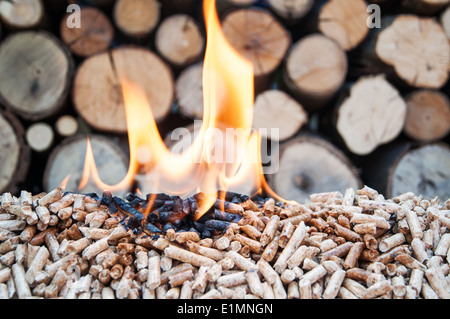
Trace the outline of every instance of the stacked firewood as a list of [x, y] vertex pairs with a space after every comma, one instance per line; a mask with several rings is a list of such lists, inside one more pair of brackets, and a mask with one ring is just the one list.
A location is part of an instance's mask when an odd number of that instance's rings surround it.
[[277, 203], [272, 199], [264, 200], [221, 191], [214, 206], [202, 216], [196, 216], [201, 194], [184, 200], [178, 197], [159, 194], [149, 195], [147, 200], [130, 193], [125, 201], [106, 192], [99, 198], [94, 194], [64, 193], [60, 188], [36, 195], [23, 191], [19, 198], [5, 192], [1, 197], [0, 226], [0, 298], [133, 299], [300, 299], [373, 299], [449, 299], [450, 217], [450, 201], [441, 202], [437, 197], [429, 200], [408, 192], [388, 200], [374, 190], [366, 186], [360, 190], [347, 189], [345, 193], [335, 192], [311, 194], [309, 204]]
[[[449, 1], [409, 0], [329, 0], [311, 1], [251, 0], [217, 0], [217, 6], [224, 33], [234, 47], [255, 65], [255, 103], [254, 128], [279, 128], [277, 136], [268, 135], [263, 137], [280, 144], [279, 171], [267, 177], [273, 189], [284, 198], [306, 201], [311, 193], [359, 188], [366, 183], [389, 197], [410, 191], [432, 198], [437, 195], [445, 201], [450, 193], [450, 151], [448, 145], [450, 125], [450, 104], [448, 98], [450, 15]], [[69, 174], [83, 169], [86, 134], [100, 137], [93, 153], [105, 153], [115, 159], [106, 163], [97, 155], [100, 174], [106, 180], [125, 173], [127, 165], [127, 133], [120, 79], [124, 74], [144, 88], [162, 136], [181, 126], [189, 126], [203, 115], [202, 78], [202, 63], [206, 42], [201, 0], [93, 0], [75, 1], [33, 0], [5, 1], [0, 2], [1, 37], [0, 48], [0, 135], [2, 142], [0, 146], [0, 191], [15, 193], [22, 188], [37, 192], [53, 190]], [[78, 29], [75, 15], [77, 6], [81, 9]]]

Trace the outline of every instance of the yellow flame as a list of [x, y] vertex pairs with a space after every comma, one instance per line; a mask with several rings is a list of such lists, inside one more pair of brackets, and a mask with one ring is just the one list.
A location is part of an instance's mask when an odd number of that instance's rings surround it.
[[84, 171], [79, 188], [83, 189], [91, 178], [99, 188], [112, 191], [130, 189], [133, 182], [138, 181], [140, 191], [146, 191], [150, 193], [165, 192], [176, 195], [184, 195], [201, 192], [205, 194], [196, 217], [200, 218], [215, 202], [218, 189], [225, 190], [241, 186], [252, 186], [246, 192], [252, 192], [256, 189], [269, 189], [264, 179], [260, 157], [260, 135], [252, 132], [254, 93], [254, 76], [252, 63], [240, 55], [228, 42], [222, 31], [217, 14], [214, 0], [205, 0], [203, 5], [207, 34], [207, 46], [205, 54], [203, 74], [204, 115], [199, 133], [189, 148], [180, 154], [174, 154], [165, 145], [160, 135], [147, 98], [143, 89], [132, 83], [126, 78], [121, 79], [128, 130], [130, 153], [130, 162], [127, 174], [121, 182], [115, 185], [105, 185], [98, 175], [90, 142], [88, 141]]

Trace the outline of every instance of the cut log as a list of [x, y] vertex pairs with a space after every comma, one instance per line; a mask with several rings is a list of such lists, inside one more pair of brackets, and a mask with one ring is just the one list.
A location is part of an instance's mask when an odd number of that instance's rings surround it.
[[398, 15], [391, 24], [378, 35], [375, 51], [378, 57], [385, 63], [393, 67], [398, 77], [413, 87], [435, 89], [441, 88], [448, 81], [448, 68], [450, 61], [450, 45], [445, 32], [441, 26], [432, 18], [424, 18], [412, 15]]
[[343, 194], [347, 188], [351, 187], [357, 190], [361, 185], [361, 181], [356, 171], [350, 161], [342, 152], [330, 143], [320, 138], [308, 136], [301, 136], [288, 141], [281, 145], [279, 155], [279, 168], [277, 173], [268, 176], [269, 186], [280, 196], [288, 200], [294, 200], [300, 202], [308, 202], [310, 194], [331, 191], [339, 191]]
[[270, 77], [281, 63], [285, 56], [291, 44], [291, 36], [283, 25], [268, 11], [261, 9], [247, 8], [235, 10], [226, 15], [222, 22], [223, 31], [232, 46], [241, 54], [252, 62], [254, 67], [255, 85], [255, 90], [259, 92], [267, 87], [270, 81]]
[[0, 17], [2, 21], [8, 28], [13, 29], [27, 29], [37, 27], [41, 22], [43, 18], [44, 14], [44, 8], [41, 0], [15, 0], [13, 1], [0, 1]]
[[[77, 191], [82, 178], [85, 162], [87, 143], [87, 136], [75, 136], [67, 139], [53, 149], [49, 157], [44, 173], [43, 182], [45, 190], [48, 192], [61, 185], [64, 179], [69, 176], [65, 189], [67, 191]], [[128, 159], [124, 151], [111, 139], [101, 136], [94, 135], [89, 137], [91, 144], [96, 166], [100, 177], [103, 182], [109, 185], [114, 185], [120, 182], [126, 175], [128, 168]], [[101, 194], [104, 190], [97, 187], [91, 179], [87, 186], [79, 191], [86, 193], [95, 192]], [[116, 193], [119, 197], [125, 195], [128, 190], [124, 190]]]
[[50, 149], [53, 143], [54, 139], [54, 133], [52, 127], [48, 124], [44, 122], [38, 122], [31, 125], [26, 131], [26, 139], [27, 143], [32, 150], [39, 153], [44, 152]]
[[77, 71], [74, 81], [72, 98], [76, 110], [85, 121], [94, 128], [101, 131], [120, 133], [127, 133], [127, 126], [121, 88], [121, 80], [125, 77], [145, 90], [155, 119], [158, 122], [165, 118], [169, 113], [174, 94], [173, 76], [168, 65], [154, 53], [142, 47], [133, 47], [123, 46], [107, 52], [95, 55], [85, 60]]
[[300, 104], [286, 93], [279, 90], [269, 90], [259, 94], [256, 98], [254, 108], [254, 116], [253, 127], [258, 130], [263, 137], [276, 141], [283, 141], [293, 136], [300, 130], [302, 126], [308, 122], [308, 115]]
[[114, 28], [108, 17], [99, 9], [92, 7], [83, 7], [80, 12], [80, 24], [81, 28], [69, 28], [67, 24], [67, 16], [62, 19], [60, 26], [60, 33], [62, 39], [73, 53], [81, 57], [85, 57], [107, 50], [111, 44], [114, 34]]
[[157, 50], [163, 58], [177, 67], [183, 67], [197, 61], [201, 58], [204, 49], [205, 41], [204, 37], [198, 24], [193, 18], [185, 14], [176, 14], [169, 17], [162, 21], [156, 32], [155, 45]]
[[73, 60], [65, 46], [54, 36], [45, 32], [26, 31], [12, 34], [1, 43], [0, 50], [0, 92], [0, 98], [3, 104], [27, 120], [36, 121], [57, 113], [66, 101], [73, 71]]
[[397, 90], [385, 79], [383, 75], [364, 77], [357, 81], [351, 88], [349, 97], [344, 100], [338, 107], [336, 129], [350, 151], [358, 155], [367, 155], [380, 145], [388, 143], [397, 137], [402, 131], [404, 125], [406, 114], [406, 104]]
[[353, 49], [359, 45], [364, 40], [370, 30], [367, 25], [367, 21], [369, 14], [367, 11], [367, 5], [364, 0], [330, 0], [320, 10], [318, 26], [320, 31], [327, 36], [339, 43], [344, 50], [348, 51]]
[[283, 0], [268, 0], [268, 3], [271, 9], [279, 16], [285, 20], [292, 23], [299, 20], [305, 16], [309, 13], [314, 4], [314, 0], [293, 0], [289, 1]]
[[200, 62], [189, 67], [182, 71], [175, 83], [175, 96], [179, 109], [180, 113], [189, 118], [198, 119], [202, 119], [203, 115], [203, 85], [202, 81], [203, 67], [203, 63]]
[[347, 72], [347, 57], [344, 51], [336, 42], [321, 34], [312, 34], [301, 39], [293, 46], [288, 54], [283, 72], [283, 79], [287, 87], [292, 93], [309, 112], [317, 111], [333, 98], [344, 82]]
[[135, 38], [144, 38], [151, 34], [154, 30], [160, 18], [160, 6], [158, 0], [117, 0], [114, 6], [113, 18], [119, 30], [126, 35]]
[[22, 125], [18, 119], [9, 111], [0, 111], [0, 193], [7, 192], [15, 193], [17, 185], [25, 180], [30, 162], [30, 151], [24, 140], [25, 131]]
[[443, 27], [446, 33], [448, 38], [450, 39], [450, 6], [448, 6], [446, 10], [441, 14], [440, 19], [441, 24]]
[[402, 4], [403, 8], [409, 12], [416, 13], [422, 15], [434, 15], [438, 13], [446, 7], [450, 2], [450, 0], [402, 0], [401, 4]]
[[418, 90], [409, 94], [405, 99], [407, 106], [407, 114], [404, 129], [405, 134], [409, 137], [417, 141], [424, 142], [429, 142], [438, 140], [444, 138], [450, 131], [450, 102], [447, 96], [443, 93], [439, 91], [423, 90]]
[[73, 116], [69, 115], [64, 115], [60, 117], [56, 120], [55, 127], [57, 134], [58, 134], [63, 137], [69, 137], [75, 135], [77, 132], [79, 127], [78, 122]]
[[446, 144], [428, 144], [404, 153], [399, 158], [392, 166], [388, 181], [387, 190], [388, 197], [394, 197], [407, 192], [412, 192], [423, 195], [426, 198], [433, 198], [438, 195], [441, 200], [447, 200], [450, 195], [450, 147]]

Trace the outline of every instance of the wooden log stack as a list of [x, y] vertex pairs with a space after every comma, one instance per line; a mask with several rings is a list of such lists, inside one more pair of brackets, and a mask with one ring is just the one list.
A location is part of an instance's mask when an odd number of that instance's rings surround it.
[[[279, 145], [280, 152], [272, 159], [280, 164], [279, 171], [266, 177], [275, 192], [292, 200], [307, 201], [311, 192], [338, 191], [369, 184], [390, 198], [409, 191], [446, 200], [450, 195], [450, 155], [448, 151], [450, 124], [449, 80], [450, 60], [450, 1], [412, 0], [395, 1], [333, 0], [308, 1], [254, 0], [217, 0], [218, 10], [224, 33], [236, 50], [253, 63], [255, 84], [254, 125], [255, 129], [279, 129], [279, 134], [263, 134], [263, 138]], [[108, 154], [118, 160], [101, 174], [104, 180], [114, 181], [117, 174], [127, 167], [127, 128], [120, 81], [126, 76], [144, 88], [162, 137], [179, 126], [188, 127], [203, 116], [202, 63], [207, 43], [201, 0], [90, 0], [78, 1], [30, 0], [0, 1], [0, 99], [1, 143], [0, 192], [16, 192], [22, 189], [49, 192], [76, 168], [84, 166], [85, 136], [92, 136], [101, 149], [93, 152]], [[73, 27], [78, 15], [80, 28]], [[76, 188], [77, 177], [70, 186]]]

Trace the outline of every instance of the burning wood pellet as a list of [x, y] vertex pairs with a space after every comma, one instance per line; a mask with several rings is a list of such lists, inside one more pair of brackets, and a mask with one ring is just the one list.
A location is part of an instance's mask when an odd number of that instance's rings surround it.
[[24, 191], [18, 199], [7, 192], [0, 197], [0, 298], [102, 298], [106, 299], [193, 298], [269, 298], [316, 298], [327, 299], [384, 298], [407, 299], [449, 298], [449, 272], [450, 236], [446, 222], [449, 214], [448, 202], [441, 204], [437, 199], [429, 200], [407, 193], [387, 201], [371, 188], [366, 187], [357, 191], [350, 189], [343, 195], [337, 192], [313, 194], [309, 203], [281, 203], [220, 191], [212, 207], [201, 216], [197, 215], [203, 193], [185, 199], [162, 194], [149, 194], [146, 199], [132, 193], [122, 199], [105, 192], [101, 195], [65, 193], [59, 187], [48, 194], [33, 195]]

